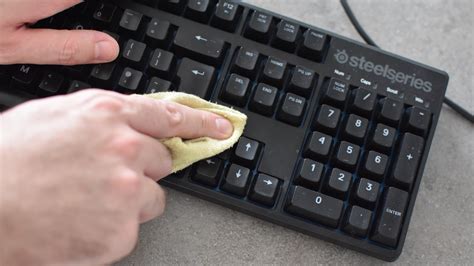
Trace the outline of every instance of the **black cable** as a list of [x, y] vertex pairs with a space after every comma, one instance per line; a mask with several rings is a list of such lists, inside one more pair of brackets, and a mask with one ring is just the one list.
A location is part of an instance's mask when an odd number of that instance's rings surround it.
[[[340, 0], [342, 6], [350, 21], [354, 27], [367, 44], [376, 47], [380, 48], [371, 38], [365, 31], [358, 21], [351, 9], [347, 1], [348, 0]], [[445, 96], [445, 97], [443, 102], [463, 117], [472, 123], [474, 123], [474, 115], [459, 105], [452, 101], [452, 100]]]

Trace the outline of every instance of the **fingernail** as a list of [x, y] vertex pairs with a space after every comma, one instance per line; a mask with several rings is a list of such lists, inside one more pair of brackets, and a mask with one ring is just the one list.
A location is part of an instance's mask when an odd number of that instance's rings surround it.
[[233, 127], [231, 123], [226, 119], [221, 118], [217, 118], [219, 119], [216, 119], [216, 125], [218, 130], [223, 134], [227, 136], [229, 136], [231, 135], [233, 131]]
[[113, 60], [116, 53], [115, 50], [116, 50], [115, 46], [112, 42], [108, 41], [100, 41], [96, 43], [95, 48], [95, 59], [98, 61], [108, 61]]

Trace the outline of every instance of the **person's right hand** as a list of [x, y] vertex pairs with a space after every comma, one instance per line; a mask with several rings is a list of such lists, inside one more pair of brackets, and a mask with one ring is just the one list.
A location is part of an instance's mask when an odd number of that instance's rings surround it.
[[139, 224], [161, 214], [165, 205], [165, 194], [156, 181], [171, 173], [171, 159], [168, 150], [155, 139], [178, 136], [188, 139], [205, 136], [221, 139], [229, 137], [233, 130], [230, 122], [214, 114], [196, 110], [180, 105], [139, 96], [126, 96], [107, 91], [87, 90], [75, 94], [34, 101], [19, 106], [1, 115], [0, 129], [1, 137], [0, 147], [2, 168], [0, 179], [0, 234], [2, 239], [0, 261], [6, 265], [104, 265], [115, 261], [130, 253], [136, 243]]

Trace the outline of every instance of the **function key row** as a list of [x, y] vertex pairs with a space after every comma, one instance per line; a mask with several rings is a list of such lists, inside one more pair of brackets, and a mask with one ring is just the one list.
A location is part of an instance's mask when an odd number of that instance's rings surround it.
[[230, 32], [234, 32], [238, 25], [242, 15], [243, 8], [234, 2], [225, 0], [162, 0], [158, 1], [154, 0], [134, 0], [137, 2], [175, 14], [183, 16], [194, 21], [206, 24], [210, 23], [211, 26]]
[[329, 38], [326, 34], [316, 30], [305, 28], [295, 23], [289, 21], [276, 18], [269, 14], [258, 11], [251, 11], [244, 32], [244, 36], [251, 39], [265, 44], [269, 43], [274, 47], [290, 53], [297, 53], [298, 55], [317, 62], [320, 62], [323, 58]]

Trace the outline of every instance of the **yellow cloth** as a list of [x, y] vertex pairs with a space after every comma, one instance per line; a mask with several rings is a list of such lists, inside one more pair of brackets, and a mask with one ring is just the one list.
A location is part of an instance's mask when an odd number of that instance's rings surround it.
[[247, 121], [247, 116], [239, 111], [220, 105], [208, 102], [196, 96], [188, 94], [176, 92], [163, 92], [159, 93], [144, 95], [156, 99], [171, 101], [196, 109], [211, 112], [222, 116], [226, 118], [233, 124], [234, 132], [230, 138], [223, 140], [218, 140], [206, 137], [189, 140], [184, 140], [179, 137], [159, 140], [171, 151], [172, 160], [173, 164], [172, 169], [173, 173], [179, 171], [198, 161], [214, 156], [232, 147], [238, 140], [242, 134]]

